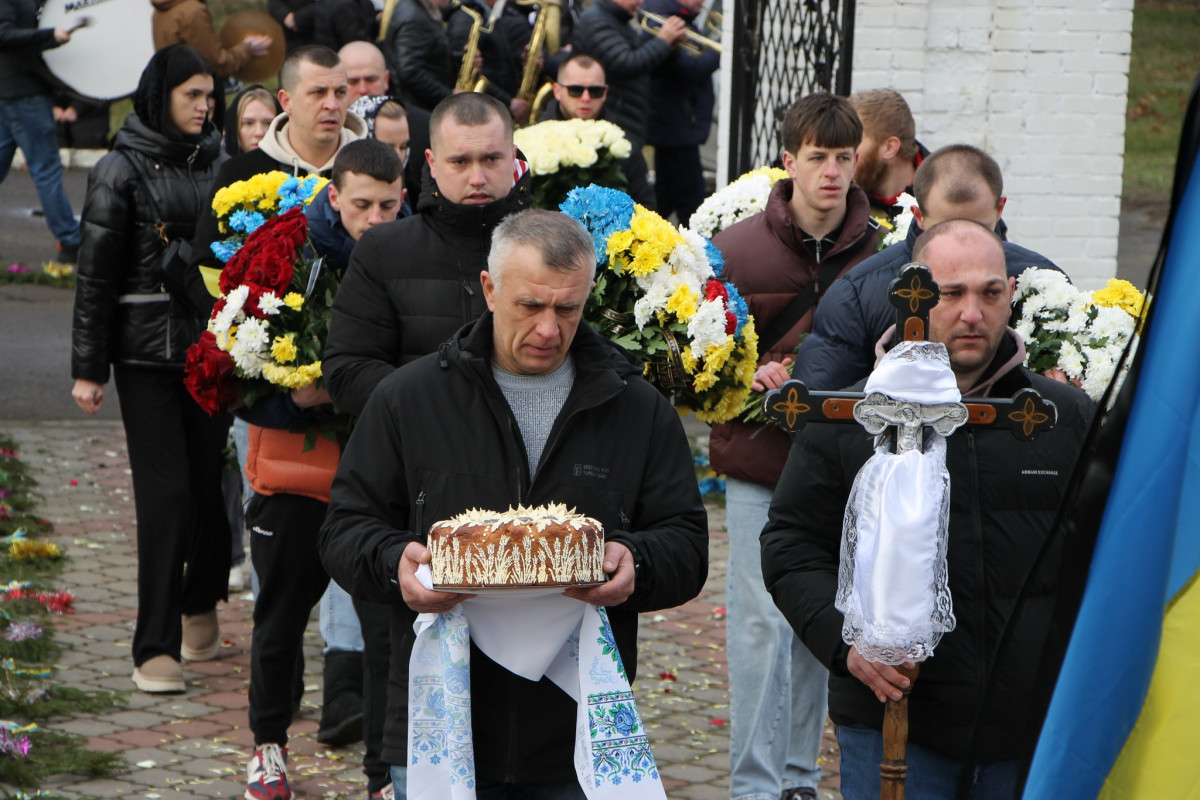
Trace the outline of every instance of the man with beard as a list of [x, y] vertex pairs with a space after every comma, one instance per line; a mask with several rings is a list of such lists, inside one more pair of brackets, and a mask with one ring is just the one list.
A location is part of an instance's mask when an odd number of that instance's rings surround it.
[[858, 161], [854, 175], [855, 182], [867, 193], [871, 203], [873, 217], [890, 230], [902, 209], [894, 205], [902, 193], [912, 193], [912, 182], [916, 169], [930, 152], [915, 138], [915, 122], [909, 107], [903, 97], [895, 90], [881, 88], [854, 93], [850, 99], [863, 124], [863, 140], [857, 149]]
[[[963, 398], [1006, 397], [1032, 387], [1057, 407], [1056, 427], [1032, 441], [1018, 441], [1007, 429], [962, 429], [932, 448], [943, 449], [949, 489], [946, 546], [949, 588], [956, 625], [942, 639], [914, 682], [894, 667], [866, 660], [857, 647], [843, 642], [843, 614], [835, 606], [844, 519], [862, 519], [866, 508], [879, 508], [870, 497], [885, 490], [883, 482], [858, 472], [873, 454], [874, 441], [857, 426], [809, 425], [796, 436], [761, 535], [761, 556], [767, 588], [799, 638], [829, 671], [828, 702], [840, 746], [841, 795], [848, 800], [879, 798], [884, 702], [908, 689], [907, 796], [952, 800], [965, 779], [974, 798], [1007, 798], [1017, 796], [1023, 760], [1032, 755], [1042, 720], [1030, 712], [1040, 691], [1037, 680], [1057, 595], [1055, 583], [1031, 571], [1039, 557], [1061, 558], [1064, 537], [1054, 535], [1059, 504], [1088, 428], [1092, 407], [1085, 393], [1024, 369], [1024, 342], [1008, 325], [1014, 287], [1001, 241], [988, 225], [969, 219], [953, 219], [932, 227], [917, 240], [912, 257], [928, 266], [942, 296], [929, 313], [929, 341], [943, 344], [957, 390]], [[922, 389], [932, 392], [935, 379], [926, 376]], [[903, 502], [920, 505], [920, 501], [907, 492]], [[847, 510], [852, 484], [859, 493]], [[891, 594], [879, 603], [903, 603]], [[934, 361], [919, 366], [929, 374]], [[1027, 600], [1018, 613], [1017, 597]]]

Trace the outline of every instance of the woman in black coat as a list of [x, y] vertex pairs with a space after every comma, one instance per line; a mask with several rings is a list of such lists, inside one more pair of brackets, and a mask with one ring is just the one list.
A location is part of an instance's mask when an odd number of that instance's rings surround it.
[[198, 337], [204, 322], [183, 297], [172, 293], [163, 255], [174, 242], [190, 242], [197, 216], [209, 194], [220, 146], [224, 103], [214, 69], [187, 45], [172, 45], [156, 52], [143, 73], [134, 98], [134, 110], [115, 137], [113, 148], [91, 171], [83, 212], [72, 340], [72, 396], [84, 411], [93, 415], [102, 405], [111, 364], [127, 438], [137, 516], [138, 572], [138, 613], [133, 643], [134, 685], [146, 692], [181, 692], [186, 689], [180, 661], [210, 659], [220, 646], [215, 604], [226, 595], [231, 543], [220, 491], [221, 457], [230, 420], [206, 415], [185, 390], [183, 366], [187, 348]]

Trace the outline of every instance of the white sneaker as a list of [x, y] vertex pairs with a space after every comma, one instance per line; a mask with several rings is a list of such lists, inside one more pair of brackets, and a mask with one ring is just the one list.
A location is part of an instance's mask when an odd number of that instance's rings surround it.
[[237, 592], [243, 590], [246, 586], [246, 572], [243, 564], [239, 564], [231, 566], [229, 575], [228, 588], [231, 592]]
[[267, 743], [255, 749], [254, 754], [247, 767], [247, 786], [244, 796], [245, 800], [291, 800], [292, 796], [286, 772], [287, 749], [277, 744]]

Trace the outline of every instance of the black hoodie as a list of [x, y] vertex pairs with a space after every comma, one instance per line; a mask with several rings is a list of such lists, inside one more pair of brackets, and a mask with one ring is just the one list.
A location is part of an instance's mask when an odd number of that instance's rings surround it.
[[105, 383], [111, 363], [181, 369], [187, 348], [198, 334], [201, 320], [165, 287], [161, 254], [166, 245], [155, 224], [163, 222], [163, 234], [169, 241], [188, 241], [193, 237], [196, 219], [209, 191], [220, 146], [223, 104], [218, 80], [215, 117], [198, 136], [184, 136], [167, 131], [170, 91], [199, 71], [211, 69], [188, 47], [175, 44], [157, 52], [142, 75], [134, 102], [137, 111], [129, 115], [115, 137], [113, 151], [103, 157], [90, 172], [82, 217], [72, 344], [72, 377]]

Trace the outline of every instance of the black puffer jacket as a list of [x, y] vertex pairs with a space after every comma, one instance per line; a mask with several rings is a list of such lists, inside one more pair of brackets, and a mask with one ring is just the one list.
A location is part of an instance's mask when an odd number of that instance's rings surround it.
[[447, 31], [442, 21], [434, 18], [419, 0], [399, 0], [386, 32], [386, 48], [397, 73], [397, 83], [405, 103], [429, 111], [440, 101], [451, 94], [455, 83], [457, 65], [453, 65]]
[[479, 275], [486, 267], [492, 231], [504, 217], [530, 206], [531, 173], [526, 172], [504, 199], [482, 206], [457, 205], [444, 199], [425, 166], [418, 215], [368, 229], [356, 245], [334, 303], [323, 364], [327, 386], [338, 409], [356, 416], [361, 413], [372, 391], [393, 369], [435, 351], [458, 327], [479, 317], [486, 307]]
[[[792, 375], [814, 390], [837, 391], [867, 377], [876, 362], [876, 343], [896, 321], [896, 311], [887, 298], [889, 284], [898, 276], [901, 267], [910, 262], [914, 244], [922, 229], [914, 222], [909, 228], [907, 238], [859, 263], [831, 285], [813, 314], [811, 334], [801, 343]], [[1003, 242], [1008, 274], [1015, 279], [1029, 266], [1058, 270], [1057, 266], [1040, 254], [1010, 242]]]
[[641, 42], [638, 32], [629, 24], [633, 16], [611, 0], [597, 0], [579, 16], [573, 32], [572, 52], [589, 54], [602, 64], [609, 87], [605, 108], [606, 117], [626, 131], [636, 148], [646, 142], [646, 119], [650, 101], [649, 88], [649, 74], [668, 59], [673, 49], [663, 40], [655, 36]]
[[[693, 474], [687, 439], [674, 409], [641, 375], [641, 365], [582, 323], [571, 347], [577, 378], [557, 419], [533, 482], [516, 422], [491, 372], [492, 318], [489, 313], [457, 334], [443, 349], [390, 375], [371, 398], [345, 451], [333, 487], [331, 504], [319, 542], [323, 561], [333, 579], [357, 597], [392, 605], [392, 641], [411, 640], [414, 617], [394, 582], [402, 550], [432, 524], [472, 508], [493, 508], [561, 502], [601, 521], [607, 539], [629, 546], [638, 567], [634, 592], [625, 603], [608, 609], [618, 648], [631, 681], [636, 673], [637, 613], [680, 605], [699, 593], [707, 574], [707, 523]], [[573, 762], [576, 703], [547, 678], [535, 683], [514, 675], [473, 649], [470, 666], [475, 763], [478, 777], [507, 782], [570, 782], [576, 779]], [[398, 706], [406, 701], [407, 648], [393, 647], [384, 759], [405, 763], [407, 716]]]
[[[1018, 442], [1007, 430], [959, 430], [947, 438], [947, 467], [952, 481], [948, 552], [949, 580], [957, 627], [941, 639], [933, 657], [923, 663], [909, 700], [909, 740], [960, 761], [965, 759], [977, 724], [980, 763], [1022, 758], [1032, 751], [1040, 721], [1029, 718], [1041, 656], [1052, 620], [1056, 588], [1053, 580], [1033, 579], [1000, 661], [993, 664], [1000, 638], [1011, 617], [1023, 583], [1051, 535], [1062, 494], [1079, 453], [1093, 408], [1086, 395], [1072, 387], [1031, 373], [1016, 364], [1017, 348], [1009, 337], [990, 369], [1000, 373], [990, 395], [1004, 398], [1029, 385], [1058, 406], [1057, 428], [1030, 442]], [[872, 439], [856, 426], [812, 424], [797, 435], [761, 537], [763, 576], [776, 604], [809, 650], [829, 669], [829, 710], [834, 723], [881, 728], [884, 706], [846, 667], [848, 649], [841, 636], [843, 615], [834, 607], [844, 511], [856, 473], [872, 454]], [[1056, 574], [1063, 540], [1052, 540], [1046, 574]], [[983, 720], [976, 721], [989, 679], [993, 688]]]
[[128, 117], [114, 140], [114, 150], [102, 158], [90, 172], [81, 225], [81, 243], [73, 322], [72, 377], [106, 383], [111, 363], [181, 369], [187, 349], [199, 334], [203, 322], [188, 305], [165, 289], [160, 256], [165, 246], [156, 228], [155, 206], [162, 217], [168, 239], [191, 241], [200, 209], [209, 195], [221, 138], [220, 124], [207, 123], [204, 135], [190, 139], [171, 137], [150, 128], [134, 113]]

